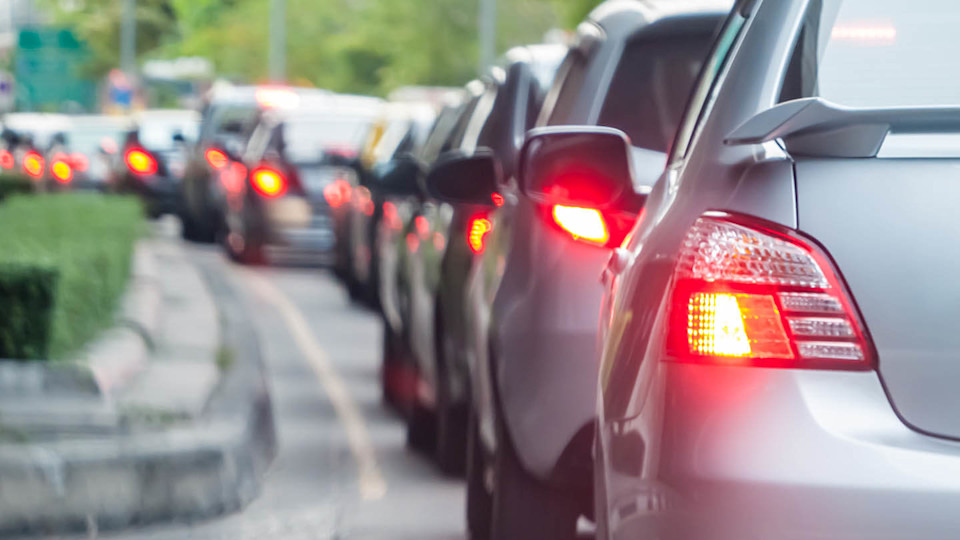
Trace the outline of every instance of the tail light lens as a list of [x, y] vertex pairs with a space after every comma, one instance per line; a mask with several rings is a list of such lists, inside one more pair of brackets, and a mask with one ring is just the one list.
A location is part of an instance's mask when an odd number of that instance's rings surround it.
[[668, 345], [671, 358], [682, 361], [739, 365], [818, 369], [869, 369], [873, 364], [872, 350], [861, 319], [827, 255], [810, 241], [773, 226], [752, 224], [729, 216], [712, 214], [698, 219], [684, 240], [674, 273]]
[[73, 169], [79, 172], [84, 172], [88, 170], [89, 164], [89, 160], [84, 154], [80, 153], [74, 153], [69, 156], [69, 163]]
[[30, 176], [34, 178], [40, 178], [43, 174], [45, 163], [44, 158], [38, 153], [34, 151], [29, 151], [24, 155], [23, 164], [24, 171]]
[[468, 244], [471, 250], [476, 254], [481, 254], [485, 249], [487, 236], [492, 229], [492, 222], [485, 217], [479, 216], [471, 219], [468, 225], [467, 232], [468, 230], [467, 238]]
[[15, 159], [13, 155], [10, 151], [6, 150], [0, 150], [0, 167], [7, 170], [15, 168]]
[[251, 182], [255, 191], [261, 195], [268, 198], [275, 198], [281, 196], [287, 191], [288, 185], [287, 179], [281, 172], [269, 167], [260, 167], [253, 170], [251, 174]]
[[228, 165], [229, 161], [225, 153], [219, 150], [212, 148], [205, 150], [204, 156], [209, 166], [215, 170], [222, 170]]
[[349, 182], [339, 177], [333, 182], [325, 186], [323, 192], [325, 199], [332, 208], [337, 208], [350, 201], [351, 197], [352, 187]]
[[150, 176], [157, 173], [158, 168], [156, 159], [144, 150], [138, 148], [134, 148], [129, 150], [125, 153], [124, 160], [131, 172], [141, 176]]
[[51, 166], [51, 172], [55, 179], [62, 184], [66, 184], [72, 181], [73, 177], [73, 171], [69, 163], [64, 160], [55, 160]]

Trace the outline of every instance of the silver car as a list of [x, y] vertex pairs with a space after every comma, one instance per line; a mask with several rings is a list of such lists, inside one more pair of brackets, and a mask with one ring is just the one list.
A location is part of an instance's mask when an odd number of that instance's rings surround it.
[[[958, 283], [960, 228], [957, 221], [960, 113], [960, 78], [955, 53], [960, 47], [960, 6], [953, 0], [751, 0], [738, 2], [707, 62], [670, 155], [668, 167], [648, 197], [642, 217], [605, 271], [607, 294], [602, 313], [595, 496], [600, 539], [722, 540], [799, 539], [944, 539], [960, 537], [960, 331], [960, 290]], [[620, 133], [542, 133], [527, 143], [544, 149], [562, 142], [591, 168], [590, 148], [620, 148], [606, 154], [606, 163], [628, 163], [628, 149]], [[531, 179], [546, 165], [537, 150], [526, 156]], [[622, 186], [610, 189], [607, 200], [614, 205]]]

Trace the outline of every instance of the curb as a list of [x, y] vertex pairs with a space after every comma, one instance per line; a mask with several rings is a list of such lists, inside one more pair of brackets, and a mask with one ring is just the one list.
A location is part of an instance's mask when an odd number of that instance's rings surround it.
[[213, 261], [194, 259], [220, 308], [224, 324], [224, 344], [234, 349], [236, 365], [224, 376], [200, 419], [194, 425], [165, 431], [95, 440], [80, 440], [31, 445], [0, 444], [0, 534], [48, 534], [115, 529], [165, 520], [188, 521], [201, 519], [240, 509], [258, 494], [261, 480], [274, 455], [276, 443], [271, 404], [258, 342], [241, 300]]

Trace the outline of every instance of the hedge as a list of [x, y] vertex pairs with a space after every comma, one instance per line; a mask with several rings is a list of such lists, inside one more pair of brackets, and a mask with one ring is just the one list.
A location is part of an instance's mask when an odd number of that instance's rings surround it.
[[33, 191], [34, 187], [29, 177], [25, 175], [17, 173], [8, 173], [0, 173], [0, 201], [13, 195], [27, 193]]
[[142, 207], [136, 199], [79, 193], [53, 195], [15, 196], [0, 204], [0, 358], [25, 359], [62, 358], [74, 353], [113, 322], [114, 313], [128, 281], [134, 245], [143, 228]]

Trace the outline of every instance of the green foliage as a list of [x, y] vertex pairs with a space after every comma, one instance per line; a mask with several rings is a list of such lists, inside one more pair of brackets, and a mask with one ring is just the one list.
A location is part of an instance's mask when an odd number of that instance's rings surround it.
[[29, 193], [33, 190], [33, 186], [29, 177], [25, 175], [17, 173], [2, 173], [0, 176], [0, 201], [5, 199], [14, 194], [24, 194]]
[[[137, 199], [121, 197], [105, 197], [93, 194], [67, 193], [68, 194], [14, 197], [0, 205], [0, 262], [6, 265], [54, 268], [58, 275], [55, 289], [52, 325], [47, 352], [49, 357], [60, 358], [75, 352], [98, 333], [112, 323], [115, 310], [128, 280], [134, 244], [143, 230], [142, 207]], [[5, 311], [2, 319], [7, 319], [10, 313]]]
[[0, 325], [0, 358], [24, 360], [41, 359], [46, 357], [48, 350], [58, 272], [54, 266], [48, 263], [0, 263]]

